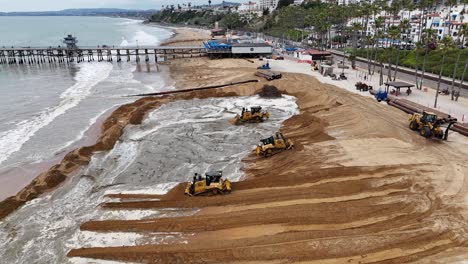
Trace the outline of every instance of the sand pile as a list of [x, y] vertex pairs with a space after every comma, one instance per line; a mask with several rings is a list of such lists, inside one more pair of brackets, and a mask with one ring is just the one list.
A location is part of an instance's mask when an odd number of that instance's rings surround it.
[[[274, 86], [296, 97], [301, 113], [284, 122], [282, 132], [295, 143], [296, 148], [269, 158], [262, 158], [252, 155], [245, 159], [247, 179], [233, 184], [233, 191], [230, 195], [209, 197], [188, 197], [183, 195], [183, 183], [177, 186], [165, 196], [113, 195], [121, 201], [102, 203], [102, 210], [172, 208], [183, 211], [187, 208], [201, 208], [197, 215], [138, 220], [89, 221], [81, 226], [82, 230], [101, 232], [176, 232], [184, 238], [184, 243], [173, 241], [167, 244], [105, 248], [87, 248], [71, 250], [69, 256], [151, 263], [221, 263], [227, 260], [232, 262], [279, 263], [403, 263], [419, 260], [426, 264], [443, 252], [446, 261], [457, 257], [468, 245], [466, 198], [468, 169], [465, 158], [468, 153], [466, 138], [455, 135], [446, 143], [428, 141], [407, 128], [407, 115], [395, 109], [333, 87], [319, 83], [313, 77], [297, 74], [284, 74], [283, 79], [272, 81]], [[238, 67], [239, 60], [217, 61], [218, 77], [237, 78], [252, 75], [250, 67]], [[200, 59], [184, 64], [171, 65], [177, 73], [190, 71], [190, 76], [198, 76], [200, 84], [213, 78], [214, 67], [195, 68], [188, 65], [206, 62]], [[208, 93], [190, 94], [186, 98], [196, 96], [249, 95], [262, 88], [265, 82], [255, 85], [245, 85]], [[181, 82], [188, 81], [189, 77], [183, 76]], [[218, 71], [222, 63], [225, 71]], [[229, 74], [232, 66], [234, 75]]]
[[277, 98], [282, 96], [282, 92], [278, 90], [277, 86], [265, 84], [262, 88], [257, 94], [261, 97], [272, 98]]

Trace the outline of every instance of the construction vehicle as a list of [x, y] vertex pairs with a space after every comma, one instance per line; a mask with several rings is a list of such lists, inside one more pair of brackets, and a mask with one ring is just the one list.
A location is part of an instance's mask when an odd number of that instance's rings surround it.
[[424, 111], [422, 115], [418, 113], [414, 113], [409, 119], [410, 123], [409, 126], [411, 130], [418, 131], [420, 132], [420, 135], [426, 138], [430, 138], [434, 137], [435, 138], [447, 140], [448, 136], [448, 132], [451, 126], [456, 123], [456, 119], [448, 119], [449, 124], [444, 132], [441, 126], [446, 120], [439, 118], [435, 113], [429, 112]]
[[194, 178], [193, 176], [193, 181], [188, 183], [185, 189], [185, 194], [192, 196], [203, 195], [207, 195], [214, 194], [212, 195], [222, 194], [226, 194], [231, 192], [231, 182], [227, 179], [222, 179], [222, 171], [211, 171], [204, 174], [207, 176], [203, 177], [195, 172]]
[[267, 111], [262, 111], [262, 109], [259, 105], [255, 107], [251, 107], [251, 108], [249, 112], [246, 108], [242, 108], [242, 111], [240, 115], [236, 115], [235, 119], [235, 123], [238, 124], [248, 122], [252, 122], [256, 123], [263, 122], [267, 119], [269, 118], [269, 112]]
[[378, 102], [385, 101], [389, 100], [388, 99], [388, 94], [385, 90], [381, 90], [379, 89], [374, 95], [374, 96]]
[[257, 67], [257, 69], [261, 69], [266, 70], [271, 69], [269, 62], [265, 62], [267, 63], [260, 65], [262, 66]]
[[291, 149], [293, 148], [293, 144], [290, 140], [285, 138], [281, 132], [276, 132], [275, 135], [265, 139], [259, 140], [262, 142], [256, 146], [256, 154], [260, 156], [261, 155], [265, 157], [268, 157], [285, 150]]

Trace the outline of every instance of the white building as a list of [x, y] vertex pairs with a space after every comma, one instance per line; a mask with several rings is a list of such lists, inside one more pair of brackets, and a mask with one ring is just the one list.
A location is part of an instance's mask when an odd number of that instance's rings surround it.
[[292, 4], [296, 5], [300, 5], [305, 1], [303, 0], [294, 0], [294, 3]]
[[250, 2], [242, 3], [237, 10], [238, 13], [247, 15], [248, 14], [257, 14], [258, 16], [262, 16], [263, 11], [259, 4], [257, 2], [249, 1]]
[[261, 9], [269, 9], [267, 10], [272, 11], [276, 9], [278, 4], [279, 0], [259, 0], [259, 4]]

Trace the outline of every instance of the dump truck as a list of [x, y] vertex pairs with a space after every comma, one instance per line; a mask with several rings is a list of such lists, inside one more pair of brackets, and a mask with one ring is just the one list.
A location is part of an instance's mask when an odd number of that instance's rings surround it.
[[291, 149], [293, 148], [293, 144], [291, 140], [285, 138], [283, 134], [280, 132], [276, 132], [275, 135], [265, 139], [259, 140], [262, 142], [256, 146], [256, 153], [259, 157], [260, 156], [268, 157], [285, 150]]
[[445, 121], [432, 112], [428, 112], [424, 111], [423, 114], [415, 113], [409, 118], [409, 128], [415, 131], [419, 131], [420, 135], [426, 138], [434, 138], [447, 140], [448, 136], [448, 132], [451, 126], [456, 123], [456, 119], [449, 119], [445, 132], [441, 126]]
[[241, 113], [240, 115], [236, 115], [235, 119], [235, 123], [238, 124], [247, 123], [245, 122], [256, 123], [263, 122], [269, 118], [269, 112], [267, 111], [262, 111], [262, 109], [259, 105], [255, 107], [251, 107], [250, 111], [249, 111], [245, 108], [243, 108]]
[[195, 176], [193, 177], [193, 181], [188, 183], [185, 189], [185, 194], [190, 196], [207, 195], [211, 195], [226, 194], [231, 192], [231, 182], [227, 179], [222, 179], [222, 171], [210, 171], [205, 174], [205, 177], [203, 177], [199, 174], [195, 173]]

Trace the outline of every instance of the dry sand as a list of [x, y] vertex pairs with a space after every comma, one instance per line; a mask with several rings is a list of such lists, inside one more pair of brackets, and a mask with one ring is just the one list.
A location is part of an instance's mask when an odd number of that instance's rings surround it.
[[163, 42], [160, 46], [183, 46], [194, 45], [201, 46], [202, 42], [207, 40], [211, 38], [211, 32], [207, 30], [181, 27], [167, 27], [170, 29], [176, 34], [168, 40]]
[[[233, 191], [230, 195], [207, 197], [188, 197], [183, 195], [183, 183], [163, 196], [120, 196], [122, 201], [102, 204], [103, 210], [142, 208], [201, 208], [194, 216], [123, 221], [93, 221], [83, 224], [80, 229], [101, 232], [149, 232], [181, 232], [186, 243], [172, 242], [168, 244], [109, 248], [87, 248], [72, 250], [68, 256], [151, 263], [404, 263], [416, 261], [420, 263], [454, 263], [465, 256], [468, 249], [467, 216], [468, 167], [466, 163], [468, 152], [468, 140], [454, 132], [447, 142], [427, 140], [408, 129], [407, 114], [380, 104], [371, 99], [319, 82], [315, 78], [302, 74], [285, 73], [283, 79], [269, 82], [297, 98], [301, 113], [286, 121], [282, 130], [296, 145], [296, 149], [265, 159], [251, 155], [243, 161], [247, 164], [245, 180], [233, 184]], [[256, 65], [244, 60], [223, 59], [211, 61], [206, 58], [175, 60], [171, 66], [171, 73], [178, 87], [207, 85], [252, 78]], [[268, 82], [262, 80], [258, 83], [224, 89], [224, 94], [251, 95]], [[223, 96], [221, 92], [199, 92], [186, 97]]]

